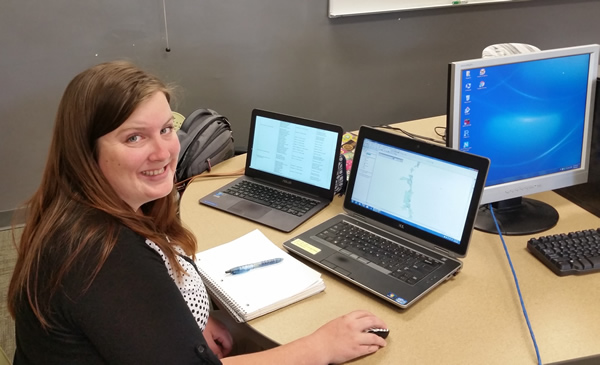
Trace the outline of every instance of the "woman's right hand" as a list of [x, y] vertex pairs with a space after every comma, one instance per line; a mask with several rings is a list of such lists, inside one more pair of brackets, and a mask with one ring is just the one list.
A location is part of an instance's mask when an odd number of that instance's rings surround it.
[[386, 341], [378, 335], [366, 332], [369, 328], [387, 328], [387, 325], [379, 318], [367, 311], [362, 310], [358, 310], [339, 317], [327, 323], [315, 331], [312, 335], [308, 336], [313, 344], [311, 348], [319, 352], [323, 357], [325, 363], [343, 363], [352, 359], [374, 353], [375, 352], [386, 345]]
[[309, 335], [294, 341], [265, 351], [222, 359], [223, 364], [231, 365], [268, 364], [322, 364], [343, 363], [353, 359], [373, 353], [386, 345], [386, 341], [375, 334], [366, 332], [372, 328], [387, 328], [386, 324], [379, 318], [364, 310], [358, 310], [337, 318], [325, 324]]

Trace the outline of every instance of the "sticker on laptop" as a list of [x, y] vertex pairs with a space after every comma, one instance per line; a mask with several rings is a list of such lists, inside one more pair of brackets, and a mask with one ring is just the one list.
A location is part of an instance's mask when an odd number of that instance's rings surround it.
[[300, 248], [314, 255], [315, 255], [321, 251], [322, 250], [308, 243], [303, 240], [297, 238], [290, 242]]
[[395, 293], [389, 292], [387, 295], [387, 297], [402, 305], [406, 304], [407, 302], [406, 300], [396, 295]]

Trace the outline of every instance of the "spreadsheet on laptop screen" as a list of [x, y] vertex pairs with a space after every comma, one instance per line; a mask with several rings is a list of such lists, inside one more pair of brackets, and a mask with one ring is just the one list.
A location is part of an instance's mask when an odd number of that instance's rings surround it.
[[401, 222], [406, 223], [456, 243], [460, 242], [478, 171], [437, 159], [370, 140], [365, 139], [362, 149], [354, 187], [351, 199], [353, 203]]
[[338, 136], [336, 132], [300, 125], [261, 116], [258, 116], [256, 120], [253, 145], [253, 152], [250, 164], [251, 168], [327, 189], [330, 187], [336, 153]]

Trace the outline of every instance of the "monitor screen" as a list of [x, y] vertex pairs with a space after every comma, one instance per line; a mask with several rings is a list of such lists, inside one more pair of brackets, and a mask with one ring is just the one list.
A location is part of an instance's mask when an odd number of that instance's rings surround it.
[[491, 163], [482, 199], [482, 206], [475, 227], [490, 232], [496, 232], [495, 223], [491, 220], [488, 203], [493, 203], [494, 212], [503, 234], [527, 234], [550, 229], [558, 221], [558, 214], [554, 208], [538, 201], [522, 198], [527, 195], [586, 182], [588, 174], [594, 94], [598, 67], [599, 45], [589, 45], [508, 56], [476, 59], [451, 63], [449, 69], [449, 91], [447, 127], [447, 142], [449, 147], [489, 158]]

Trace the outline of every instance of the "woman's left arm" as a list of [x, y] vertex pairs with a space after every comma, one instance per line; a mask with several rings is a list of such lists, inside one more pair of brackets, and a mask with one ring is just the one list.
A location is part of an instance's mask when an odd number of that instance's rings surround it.
[[206, 327], [203, 333], [205, 340], [210, 348], [217, 356], [220, 359], [227, 356], [231, 351], [233, 344], [233, 339], [227, 328], [219, 321], [213, 317], [209, 315]]
[[[220, 364], [219, 360], [208, 346], [198, 325], [184, 298], [169, 274], [161, 257], [145, 243], [145, 239], [124, 228], [116, 245], [87, 291], [69, 305], [73, 323], [81, 330], [108, 363], [155, 364]], [[72, 278], [73, 282], [78, 280], [77, 276]]]

